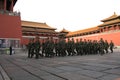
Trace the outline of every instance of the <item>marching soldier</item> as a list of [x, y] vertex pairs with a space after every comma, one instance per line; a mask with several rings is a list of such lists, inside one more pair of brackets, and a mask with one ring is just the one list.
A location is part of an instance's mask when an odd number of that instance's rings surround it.
[[28, 50], [28, 58], [30, 58], [31, 54], [31, 48], [32, 40], [29, 40], [29, 42], [27, 46]]
[[107, 54], [108, 52], [109, 45], [106, 39], [105, 42], [105, 50]]
[[57, 56], [61, 56], [60, 49], [61, 49], [60, 44], [60, 40], [56, 43], [55, 44], [55, 55]]
[[66, 44], [68, 55], [69, 57], [71, 54], [71, 42], [69, 38], [68, 37], [68, 42]]
[[75, 49], [75, 43], [73, 38], [72, 37], [71, 46], [71, 54], [72, 56], [76, 54]]
[[62, 57], [66, 56], [66, 44], [64, 39], [60, 41], [60, 49], [61, 47], [60, 52]]
[[45, 50], [45, 57], [49, 57], [49, 46], [48, 48], [49, 41], [49, 37], [44, 44]]
[[55, 46], [53, 40], [51, 39], [48, 46], [49, 48], [49, 57], [53, 57], [55, 54], [53, 51]]
[[94, 40], [94, 53], [97, 54], [98, 54], [99, 46], [99, 42], [98, 44], [97, 40]]
[[54, 46], [54, 44], [52, 40], [48, 38], [46, 42], [45, 43], [45, 57], [51, 57], [55, 54], [53, 52]]
[[114, 44], [111, 39], [110, 46], [111, 53], [113, 53]]
[[103, 55], [104, 54], [105, 44], [103, 39], [101, 38], [99, 42], [100, 50], [100, 54]]
[[88, 52], [87, 51], [88, 47], [87, 49], [88, 45], [87, 47], [88, 44], [86, 39], [84, 39], [82, 47], [84, 48], [82, 48], [83, 52], [82, 55], [86, 55]]
[[81, 55], [82, 57], [83, 53], [83, 48], [84, 48], [82, 39], [81, 37], [79, 42], [78, 49], [79, 49], [78, 52], [79, 50], [78, 55]]
[[46, 45], [45, 47], [45, 39], [42, 44], [42, 55], [40, 56], [44, 57]]
[[59, 47], [59, 42], [56, 42], [55, 45], [55, 56], [60, 56], [60, 47], [59, 49], [60, 45]]
[[39, 58], [39, 54], [41, 53], [39, 53], [41, 45], [40, 44], [39, 38], [37, 36], [35, 43], [34, 42], [35, 50], [35, 56], [36, 54], [35, 58], [38, 59]]
[[79, 50], [79, 42], [77, 38], [75, 45], [76, 51], [78, 56]]
[[27, 44], [28, 50], [28, 58], [32, 58], [34, 53], [34, 39], [30, 39], [28, 45]]

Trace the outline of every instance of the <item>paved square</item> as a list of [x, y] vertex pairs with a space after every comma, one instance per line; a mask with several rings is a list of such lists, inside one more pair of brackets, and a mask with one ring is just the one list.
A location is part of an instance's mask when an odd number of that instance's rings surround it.
[[27, 53], [22, 52], [11, 55], [12, 56], [4, 54], [0, 55], [0, 65], [2, 69], [0, 69], [1, 72], [0, 76], [0, 80], [8, 80], [7, 78], [5, 79], [3, 79], [4, 75], [1, 73], [4, 73], [4, 71], [9, 78], [9, 80], [16, 80], [115, 80], [119, 78], [120, 78], [120, 54], [119, 49], [116, 49], [114, 53], [106, 54], [102, 56], [98, 55], [79, 56], [71, 56], [61, 57], [47, 58], [43, 58], [37, 59], [33, 58], [31, 59], [27, 58]]

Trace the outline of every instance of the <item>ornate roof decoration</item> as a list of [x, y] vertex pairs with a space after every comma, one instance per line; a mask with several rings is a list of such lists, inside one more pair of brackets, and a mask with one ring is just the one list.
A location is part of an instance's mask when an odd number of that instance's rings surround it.
[[114, 12], [115, 13], [111, 16], [105, 19], [101, 20], [101, 21], [105, 23], [99, 25], [97, 26], [102, 27], [115, 24], [118, 23], [120, 23], [120, 16], [119, 16]]
[[59, 32], [62, 33], [69, 33], [69, 31], [64, 28]]
[[119, 16], [114, 12], [115, 13], [111, 16], [100, 21], [104, 22], [112, 20], [118, 18]]

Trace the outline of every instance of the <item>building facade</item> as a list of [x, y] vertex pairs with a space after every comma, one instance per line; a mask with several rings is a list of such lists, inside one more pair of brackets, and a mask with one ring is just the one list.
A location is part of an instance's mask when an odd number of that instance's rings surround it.
[[57, 42], [59, 38], [59, 36], [58, 32], [54, 31], [57, 29], [55, 28], [53, 28], [46, 24], [47, 23], [42, 23], [27, 21], [21, 21], [21, 26], [22, 24], [21, 28], [22, 26], [22, 44], [24, 45], [28, 44], [28, 43], [30, 39], [35, 39], [33, 38], [39, 37], [41, 43], [45, 42], [47, 39], [51, 39], [55, 42]]
[[69, 32], [66, 36], [66, 40], [69, 38], [74, 38], [75, 42], [78, 38], [79, 41], [80, 38], [88, 40], [100, 40], [100, 38], [104, 38], [103, 39], [108, 41], [109, 42], [112, 40], [116, 46], [120, 46], [120, 17], [118, 14], [117, 16], [115, 12], [113, 15], [109, 17], [102, 20], [101, 20], [103, 23], [95, 27], [87, 28], [89, 29], [80, 30], [73, 32]]
[[0, 49], [5, 48], [7, 48], [11, 46], [15, 48], [19, 48], [21, 43], [22, 34], [21, 27], [21, 22], [20, 13], [18, 12], [13, 12], [13, 8], [17, 0], [0, 0]]

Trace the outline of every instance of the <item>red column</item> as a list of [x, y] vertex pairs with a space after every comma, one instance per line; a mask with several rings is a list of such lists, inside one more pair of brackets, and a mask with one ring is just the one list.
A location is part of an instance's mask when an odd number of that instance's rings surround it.
[[15, 0], [11, 0], [10, 12], [11, 11], [13, 11], [13, 1]]
[[119, 30], [119, 26], [117, 24], [116, 26], [116, 30]]
[[4, 10], [6, 10], [6, 0], [4, 0]]
[[114, 25], [113, 27], [112, 25], [111, 30], [115, 30]]
[[106, 27], [106, 31], [108, 31], [108, 27]]

